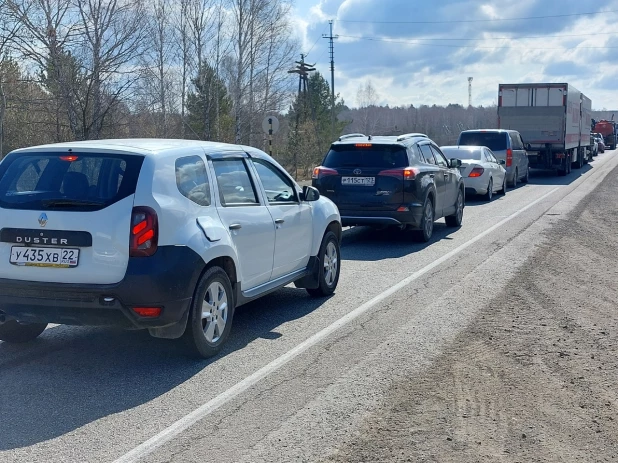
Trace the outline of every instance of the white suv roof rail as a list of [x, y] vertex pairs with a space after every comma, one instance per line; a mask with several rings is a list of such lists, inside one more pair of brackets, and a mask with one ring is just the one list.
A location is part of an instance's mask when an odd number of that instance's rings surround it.
[[353, 133], [351, 134], [347, 134], [343, 135], [338, 138], [338, 141], [341, 141], [348, 138], [352, 138], [367, 137], [367, 136], [361, 133]]
[[407, 133], [409, 134], [404, 134], [400, 135], [397, 137], [397, 141], [402, 141], [410, 138], [417, 137], [429, 138], [426, 134], [420, 133]]

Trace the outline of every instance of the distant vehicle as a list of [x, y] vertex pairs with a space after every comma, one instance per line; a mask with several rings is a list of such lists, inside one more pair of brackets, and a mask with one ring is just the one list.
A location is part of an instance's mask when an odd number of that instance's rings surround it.
[[617, 122], [605, 120], [601, 120], [597, 121], [593, 129], [595, 133], [599, 133], [603, 138], [605, 146], [611, 150], [615, 150], [617, 143]]
[[48, 323], [113, 326], [130, 329], [148, 329], [153, 337], [184, 338], [194, 355], [207, 358], [218, 353], [229, 334], [236, 307], [290, 283], [307, 290], [311, 296], [325, 296], [334, 292], [339, 278], [341, 222], [335, 205], [309, 185], [301, 189], [277, 162], [258, 149], [229, 144], [183, 140], [137, 139], [64, 143], [21, 149], [8, 154], [0, 163], [0, 313], [0, 340], [7, 342], [27, 342], [42, 333]]
[[500, 128], [518, 130], [525, 142], [531, 168], [556, 169], [559, 175], [565, 175], [571, 171], [571, 167], [580, 168], [592, 157], [589, 152], [591, 119], [591, 100], [568, 83], [534, 83], [530, 84], [499, 84], [498, 107], [499, 124]]
[[593, 134], [597, 143], [597, 148], [599, 153], [604, 153], [605, 151], [606, 146], [604, 142], [604, 139], [602, 135], [597, 133], [598, 134]]
[[381, 226], [390, 225], [413, 230], [416, 239], [427, 242], [431, 239], [435, 220], [445, 216], [447, 226], [458, 227], [462, 223], [465, 197], [464, 184], [458, 168], [462, 163], [458, 160], [448, 160], [434, 142], [428, 138], [417, 134], [408, 134], [399, 136], [362, 136], [346, 137], [332, 144], [321, 165], [313, 169], [312, 184], [324, 196], [328, 197], [338, 206], [344, 226], [359, 225]]
[[441, 149], [447, 158], [461, 160], [460, 171], [464, 180], [466, 196], [469, 194], [478, 195], [483, 195], [487, 201], [491, 201], [493, 197], [494, 193], [505, 194], [507, 187], [505, 161], [497, 159], [489, 148], [485, 147], [469, 146], [442, 146]]
[[590, 150], [593, 157], [598, 155], [598, 142], [596, 136], [595, 138], [593, 134], [591, 134], [591, 143]]
[[524, 147], [524, 143], [519, 133], [515, 130], [489, 129], [479, 129], [475, 130], [467, 130], [460, 133], [458, 140], [457, 145], [482, 146], [488, 147], [499, 161], [504, 159], [508, 185], [516, 187], [520, 179], [523, 183], [527, 183], [529, 178], [529, 166], [527, 153]]

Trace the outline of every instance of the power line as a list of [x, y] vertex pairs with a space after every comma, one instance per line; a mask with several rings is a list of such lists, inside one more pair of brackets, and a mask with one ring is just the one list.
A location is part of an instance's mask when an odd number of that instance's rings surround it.
[[493, 22], [544, 19], [560, 18], [597, 15], [601, 14], [614, 13], [618, 12], [618, 10], [605, 10], [606, 11], [576, 13], [570, 14], [535, 16], [526, 17], [504, 18], [493, 18], [479, 19], [459, 20], [437, 21], [384, 21], [362, 20], [351, 20], [337, 19], [338, 22], [351, 23], [389, 24], [441, 24], [464, 23]]
[[[546, 35], [540, 36], [529, 36], [507, 37], [497, 37], [475, 38], [425, 38], [411, 39], [409, 40], [428, 41], [476, 41], [499, 40], [512, 40], [546, 38], [561, 38], [584, 37], [589, 36], [612, 35], [616, 35], [616, 32], [608, 32], [606, 33], [599, 33], [577, 34]], [[357, 36], [347, 36], [341, 35], [341, 37], [349, 37], [353, 38]]]
[[313, 44], [312, 46], [306, 54], [305, 52], [305, 58], [307, 57], [314, 48], [315, 46], [322, 37], [324, 34], [324, 33], [328, 26], [323, 27], [323, 31]]
[[[488, 49], [504, 49], [508, 48], [512, 49], [515, 48], [509, 45], [499, 46], [487, 46], [459, 45], [454, 45], [434, 43], [419, 42], [419, 39], [411, 40], [405, 40], [374, 37], [339, 35], [339, 37], [346, 38], [351, 38], [360, 40], [375, 41], [393, 43], [399, 43], [414, 44], [426, 46], [430, 46], [452, 48]], [[582, 46], [577, 49], [597, 49], [601, 50], [610, 49], [618, 49], [618, 46]], [[523, 47], [524, 50], [564, 50], [564, 47], [540, 47], [536, 48], [532, 47]], [[497, 40], [495, 39], [489, 38], [488, 40]], [[502, 39], [506, 41], [511, 39]]]

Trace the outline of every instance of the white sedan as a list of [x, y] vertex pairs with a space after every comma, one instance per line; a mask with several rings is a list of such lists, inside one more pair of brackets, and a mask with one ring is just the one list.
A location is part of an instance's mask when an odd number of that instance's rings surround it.
[[506, 171], [503, 165], [503, 160], [498, 161], [490, 149], [483, 146], [465, 146], [444, 146], [440, 148], [448, 159], [457, 159], [461, 160], [460, 172], [464, 180], [465, 190], [466, 194], [483, 195], [487, 201], [491, 201], [494, 193], [505, 194], [507, 185], [506, 178]]

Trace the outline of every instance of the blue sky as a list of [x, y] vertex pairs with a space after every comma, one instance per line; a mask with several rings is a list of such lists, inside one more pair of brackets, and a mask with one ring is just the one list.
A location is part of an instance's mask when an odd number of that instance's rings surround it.
[[468, 77], [472, 77], [472, 105], [489, 105], [496, 102], [498, 83], [531, 82], [569, 82], [592, 99], [594, 109], [617, 109], [618, 102], [618, 0], [498, 0], [488, 1], [466, 0], [294, 0], [294, 19], [303, 51], [308, 53], [307, 60], [330, 80], [328, 41], [320, 37], [328, 31], [328, 19], [334, 19], [334, 33], [340, 35], [335, 44], [335, 87], [349, 106], [357, 106], [358, 88], [370, 81], [377, 92], [378, 103], [392, 106], [457, 103], [466, 105], [468, 100]]

